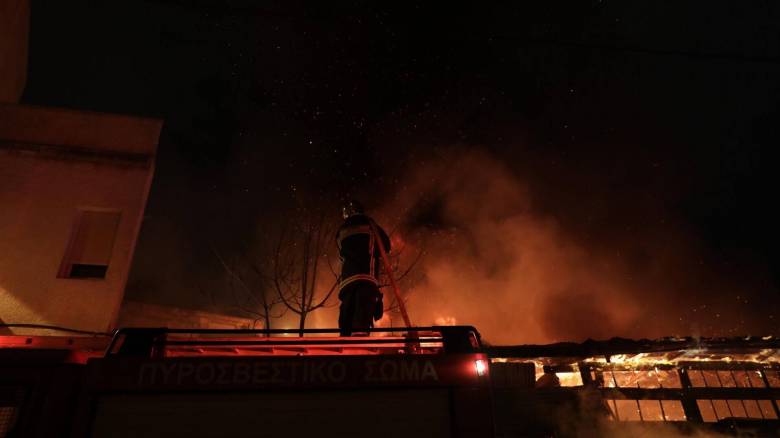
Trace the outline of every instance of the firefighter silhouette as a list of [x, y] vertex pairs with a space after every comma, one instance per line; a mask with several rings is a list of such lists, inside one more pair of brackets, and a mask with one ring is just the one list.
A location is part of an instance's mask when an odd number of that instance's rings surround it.
[[390, 241], [384, 230], [365, 214], [361, 204], [354, 200], [346, 203], [343, 208], [344, 222], [338, 231], [336, 237], [342, 263], [342, 268], [339, 287], [340, 310], [339, 317], [339, 328], [342, 336], [350, 336], [354, 334], [367, 334], [373, 326], [373, 322], [383, 316], [383, 301], [379, 286], [379, 276], [381, 264], [381, 253], [376, 239], [381, 239], [386, 252], [390, 252]]

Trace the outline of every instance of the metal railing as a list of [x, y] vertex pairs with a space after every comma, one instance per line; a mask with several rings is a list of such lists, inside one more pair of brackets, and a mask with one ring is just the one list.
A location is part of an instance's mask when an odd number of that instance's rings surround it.
[[[121, 328], [116, 331], [107, 349], [106, 356], [131, 356], [162, 357], [166, 347], [198, 346], [269, 347], [317, 346], [330, 345], [369, 345], [380, 346], [400, 343], [406, 345], [412, 353], [415, 347], [425, 343], [439, 342], [446, 353], [476, 352], [481, 350], [481, 339], [478, 331], [473, 326], [430, 326], [426, 327], [396, 328], [372, 328], [370, 334], [376, 333], [389, 334], [398, 333], [400, 336], [356, 337], [338, 337], [339, 329], [240, 329], [183, 329], [161, 328]], [[329, 335], [334, 337], [306, 337], [306, 335]], [[285, 337], [273, 335], [301, 335], [305, 336], [297, 337]], [[190, 335], [189, 338], [175, 335]]]

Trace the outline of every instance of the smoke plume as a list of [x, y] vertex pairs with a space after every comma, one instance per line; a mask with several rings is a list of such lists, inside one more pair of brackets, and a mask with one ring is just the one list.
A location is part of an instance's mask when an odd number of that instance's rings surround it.
[[[717, 303], [699, 313], [707, 318], [697, 318], [696, 309], [704, 288], [696, 288], [702, 278], [692, 260], [698, 260], [679, 235], [655, 236], [651, 233], [625, 244], [589, 245], [587, 240], [574, 238], [553, 215], [535, 210], [531, 188], [507, 166], [484, 152], [462, 151], [422, 163], [410, 171], [398, 193], [377, 215], [393, 232], [394, 243], [403, 248], [401, 265], [407, 264], [421, 250], [424, 256], [404, 282], [409, 311], [415, 324], [474, 324], [489, 342], [500, 344], [545, 342], [623, 337], [656, 337], [668, 335], [698, 335], [715, 317]], [[640, 263], [620, 256], [640, 246], [646, 255]], [[727, 311], [716, 316], [725, 325], [733, 324]]]

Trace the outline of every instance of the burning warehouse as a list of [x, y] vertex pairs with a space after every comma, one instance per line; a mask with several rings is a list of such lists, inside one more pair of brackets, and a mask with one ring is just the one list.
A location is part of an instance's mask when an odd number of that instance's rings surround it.
[[[0, 337], [3, 379], [1, 432], [44, 437], [64, 430], [73, 436], [172, 436], [185, 431], [192, 436], [216, 436], [261, 430], [268, 434], [355, 436], [370, 428], [373, 436], [498, 436], [702, 436], [774, 436], [780, 432], [780, 359], [777, 339], [667, 339], [655, 341], [613, 341], [503, 347], [481, 346], [479, 333], [471, 327], [450, 326], [408, 329], [377, 329], [371, 337], [338, 337], [336, 329], [309, 330], [303, 338], [294, 331], [187, 329], [123, 329], [110, 337]], [[296, 421], [305, 412], [307, 422]]]
[[449, 437], [780, 436], [780, 351], [776, 320], [780, 311], [778, 214], [774, 208], [780, 99], [780, 7], [772, 2], [712, 1], [665, 5], [654, 0], [465, 5], [172, 0], [47, 2], [0, 0], [0, 437], [271, 436]]
[[777, 433], [780, 389], [780, 360], [776, 338], [749, 338], [737, 339], [666, 339], [654, 341], [634, 341], [615, 339], [611, 341], [539, 346], [495, 347], [488, 349], [491, 360], [491, 379], [495, 389], [497, 429], [511, 436], [535, 427], [539, 431], [564, 430], [568, 427], [592, 428], [603, 433], [619, 433], [629, 425], [636, 431], [640, 426], [665, 436], [689, 433], [696, 429], [729, 434], [773, 435]]

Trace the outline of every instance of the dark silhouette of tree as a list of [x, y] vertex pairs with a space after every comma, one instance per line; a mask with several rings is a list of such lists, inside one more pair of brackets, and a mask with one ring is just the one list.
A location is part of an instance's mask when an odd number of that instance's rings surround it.
[[244, 253], [234, 256], [229, 260], [223, 258], [215, 248], [211, 245], [210, 250], [218, 262], [228, 278], [228, 287], [232, 303], [231, 307], [252, 316], [255, 322], [262, 320], [266, 329], [272, 329], [272, 320], [283, 316], [286, 309], [279, 311], [277, 306], [283, 302], [268, 285], [263, 272], [262, 265], [257, 259], [253, 259]]
[[325, 214], [299, 208], [299, 215], [297, 219], [283, 225], [279, 234], [272, 261], [272, 273], [270, 277], [279, 298], [287, 308], [299, 316], [299, 335], [303, 336], [306, 320], [310, 313], [325, 306], [337, 288], [338, 275], [329, 290], [318, 290], [318, 282], [321, 278], [328, 250], [333, 248], [334, 242], [335, 224], [327, 220]]
[[[212, 244], [209, 249], [228, 278], [228, 289], [233, 308], [249, 315], [257, 321], [263, 321], [265, 328], [272, 328], [272, 320], [281, 317], [289, 310], [298, 315], [298, 330], [301, 337], [310, 313], [336, 304], [330, 299], [338, 289], [340, 274], [339, 262], [334, 262], [333, 255], [338, 253], [335, 243], [335, 234], [341, 219], [337, 216], [324, 214], [321, 209], [298, 207], [286, 222], [279, 224], [279, 231], [274, 239], [270, 239], [269, 246], [254, 245], [258, 255], [252, 256], [246, 251], [236, 251], [232, 257], [223, 257]], [[411, 285], [417, 280], [412, 273], [424, 254], [421, 249], [407, 255], [407, 247], [402, 245], [391, 250], [390, 261], [394, 277], [399, 284]], [[383, 290], [385, 311], [393, 315], [399, 312], [399, 305], [393, 292], [389, 287], [387, 275], [383, 268], [379, 286]], [[402, 300], [407, 301], [409, 288], [402, 288]]]

